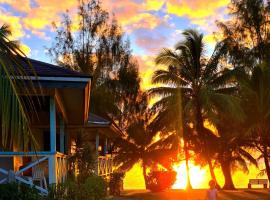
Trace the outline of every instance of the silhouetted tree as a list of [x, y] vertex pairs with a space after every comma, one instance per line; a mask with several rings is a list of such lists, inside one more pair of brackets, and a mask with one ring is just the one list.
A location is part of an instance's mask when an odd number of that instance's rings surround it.
[[104, 117], [108, 117], [119, 118], [124, 110], [122, 105], [125, 99], [131, 99], [133, 94], [135, 97], [139, 89], [138, 66], [136, 60], [132, 57], [129, 45], [129, 41], [124, 39], [124, 34], [114, 17], [110, 18], [109, 13], [103, 9], [99, 0], [84, 0], [78, 2], [78, 10], [77, 14], [78, 20], [72, 20], [71, 16], [68, 12], [64, 14], [61, 24], [58, 27], [54, 22], [54, 28], [57, 34], [51, 48], [49, 48], [49, 54], [54, 61], [61, 66], [66, 67], [84, 72], [93, 76], [92, 82], [91, 107], [91, 111]]
[[270, 7], [269, 1], [259, 0], [231, 0], [229, 7], [229, 13], [230, 19], [224, 22], [218, 22], [218, 26], [219, 26], [224, 38], [226, 41], [229, 52], [228, 56], [230, 61], [233, 65], [238, 67], [241, 66], [247, 69], [253, 68], [264, 60], [269, 60], [269, 45], [270, 33], [269, 35], [270, 28], [269, 13], [270, 15], [269, 5]]
[[250, 138], [256, 148], [262, 155], [261, 157], [264, 159], [265, 167], [265, 171], [269, 180], [270, 178], [269, 151], [270, 142], [269, 138], [270, 130], [270, 103], [269, 105], [270, 99], [270, 69], [269, 64], [265, 63], [255, 67], [251, 74], [247, 73], [243, 75], [239, 78], [240, 88], [240, 92], [243, 103], [243, 107], [246, 113], [245, 127], [247, 127], [247, 134]]
[[[177, 155], [178, 142], [176, 134], [171, 133], [164, 137], [158, 137], [158, 132], [153, 132], [150, 127], [151, 120], [153, 116], [149, 110], [145, 110], [148, 104], [144, 97], [139, 97], [138, 106], [139, 104], [140, 108], [135, 110], [131, 116], [129, 125], [126, 130], [126, 136], [116, 141], [118, 152], [114, 160], [118, 166], [118, 170], [125, 172], [129, 170], [137, 163], [141, 163], [143, 170], [143, 174], [145, 182], [146, 188], [148, 190], [147, 173], [147, 168], [151, 169], [155, 168], [157, 164], [161, 164], [164, 168], [171, 169], [171, 165]], [[146, 94], [142, 94], [143, 96]]]
[[[162, 123], [165, 128], [169, 124], [174, 123], [179, 118], [178, 122], [181, 123], [181, 118], [186, 125], [192, 123], [195, 129], [191, 132], [194, 141], [199, 140], [202, 145], [200, 149], [208, 160], [210, 171], [213, 171], [211, 161], [210, 152], [208, 152], [207, 138], [213, 134], [209, 130], [204, 127], [204, 121], [208, 120], [214, 124], [219, 120], [218, 111], [225, 113], [229, 116], [241, 118], [241, 113], [240, 106], [238, 106], [236, 97], [230, 95], [235, 86], [228, 86], [231, 76], [231, 70], [223, 68], [221, 60], [226, 52], [226, 47], [223, 42], [217, 44], [215, 49], [211, 57], [208, 60], [205, 55], [205, 45], [203, 41], [203, 35], [194, 30], [187, 30], [183, 32], [185, 39], [177, 44], [174, 50], [167, 49], [163, 49], [156, 59], [156, 64], [162, 64], [168, 66], [167, 70], [157, 70], [154, 74], [153, 79], [153, 83], [158, 83], [165, 84], [165, 86], [154, 88], [150, 90], [150, 94], [156, 96], [161, 96], [161, 99], [153, 107], [160, 111], [156, 120], [158, 121], [167, 118], [166, 123]], [[180, 108], [182, 107], [182, 117], [174, 114], [181, 114]], [[183, 129], [185, 135], [188, 132]]]

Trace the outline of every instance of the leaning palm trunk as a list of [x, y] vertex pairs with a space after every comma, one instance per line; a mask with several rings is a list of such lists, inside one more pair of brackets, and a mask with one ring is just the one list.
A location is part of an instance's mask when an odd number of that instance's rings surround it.
[[215, 181], [216, 182], [216, 186], [219, 190], [220, 188], [220, 186], [217, 181], [214, 170], [214, 167], [213, 167], [211, 159], [208, 159], [207, 163], [208, 161], [208, 164], [211, 177], [211, 179]]

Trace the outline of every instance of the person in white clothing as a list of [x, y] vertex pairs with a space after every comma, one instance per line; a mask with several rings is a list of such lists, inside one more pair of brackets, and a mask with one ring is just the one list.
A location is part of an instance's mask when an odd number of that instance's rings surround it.
[[206, 199], [207, 200], [217, 200], [218, 198], [218, 190], [216, 188], [216, 182], [213, 180], [212, 179], [209, 183], [210, 189], [207, 190]]

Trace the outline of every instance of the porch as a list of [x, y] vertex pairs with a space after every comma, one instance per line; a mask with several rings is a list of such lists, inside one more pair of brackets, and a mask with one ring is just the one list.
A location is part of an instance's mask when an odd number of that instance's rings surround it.
[[[68, 156], [62, 153], [58, 152], [55, 153], [42, 151], [44, 152], [0, 152], [0, 163], [6, 162], [7, 165], [9, 161], [19, 158], [29, 158], [32, 160], [25, 165], [17, 169], [11, 170], [11, 168], [6, 168], [0, 165], [0, 184], [12, 182], [22, 183], [28, 185], [37, 189], [41, 195], [48, 195], [48, 186], [51, 184], [57, 183], [56, 184], [65, 182], [67, 178], [68, 168]], [[105, 156], [99, 156], [97, 160], [96, 173], [99, 176], [106, 178], [113, 172], [113, 158], [110, 154]], [[53, 174], [55, 170], [55, 176]]]
[[[37, 116], [32, 116], [32, 133], [35, 140], [31, 141], [26, 145], [29, 148], [22, 150], [21, 144], [13, 144], [11, 150], [0, 151], [0, 184], [11, 182], [23, 183], [32, 187], [35, 187], [41, 194], [48, 195], [48, 185], [61, 183], [65, 181], [67, 176], [67, 155], [64, 153], [68, 153], [68, 135], [66, 127], [66, 118], [62, 108], [59, 106], [61, 102], [57, 96], [57, 91], [54, 91], [52, 96], [44, 96], [41, 106], [37, 106]], [[34, 98], [38, 98], [33, 96], [33, 102], [36, 102]], [[38, 122], [43, 124], [38, 124]]]
[[9, 162], [18, 158], [26, 157], [31, 159], [31, 161], [25, 165], [13, 170], [7, 167], [0, 167], [0, 184], [2, 184], [10, 182], [14, 182], [23, 183], [30, 186], [36, 188], [41, 194], [48, 195], [48, 190], [47, 179], [49, 184], [54, 183], [62, 183], [66, 180], [67, 174], [67, 157], [65, 154], [58, 152], [54, 153], [50, 152], [43, 152], [0, 152], [0, 160], [8, 165], [8, 161]]

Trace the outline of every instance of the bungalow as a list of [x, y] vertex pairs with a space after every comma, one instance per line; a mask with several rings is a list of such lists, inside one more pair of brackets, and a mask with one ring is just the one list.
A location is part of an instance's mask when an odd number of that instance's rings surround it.
[[[121, 136], [121, 132], [115, 124], [108, 120], [102, 118], [89, 112], [91, 85], [91, 76], [54, 65], [30, 59], [30, 62], [36, 72], [35, 76], [26, 64], [25, 69], [30, 77], [35, 86], [39, 86], [36, 93], [31, 98], [34, 105], [36, 114], [31, 115], [31, 130], [35, 139], [35, 144], [31, 143], [28, 145], [28, 149], [22, 148], [18, 145], [13, 144], [11, 149], [0, 150], [0, 184], [6, 183], [12, 179], [35, 187], [43, 194], [48, 194], [48, 189], [47, 184], [55, 184], [63, 182], [66, 180], [68, 168], [68, 158], [72, 153], [72, 145], [74, 145], [74, 140], [79, 131], [84, 130], [91, 138], [96, 150], [97, 161], [96, 170], [96, 174], [105, 177], [112, 173], [113, 167], [112, 156], [113, 142], [116, 138]], [[24, 95], [23, 90], [20, 95]]]

